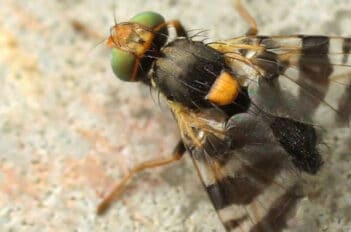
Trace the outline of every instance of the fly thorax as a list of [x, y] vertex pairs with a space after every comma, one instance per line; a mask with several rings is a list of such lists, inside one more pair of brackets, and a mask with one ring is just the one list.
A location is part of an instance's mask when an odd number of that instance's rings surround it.
[[152, 80], [156, 88], [169, 100], [178, 102], [190, 108], [203, 108], [211, 106], [211, 102], [206, 98], [217, 78], [226, 69], [223, 54], [207, 46], [201, 42], [195, 42], [188, 39], [177, 39], [162, 50], [162, 56], [155, 62], [154, 71], [152, 75]]

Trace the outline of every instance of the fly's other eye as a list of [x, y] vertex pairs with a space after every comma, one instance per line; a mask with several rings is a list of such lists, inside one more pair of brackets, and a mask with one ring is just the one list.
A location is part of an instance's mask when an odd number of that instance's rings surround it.
[[161, 25], [165, 23], [163, 16], [157, 13], [149, 11], [147, 11], [138, 14], [131, 18], [130, 22], [134, 22], [144, 26], [151, 29], [152, 30], [156, 27]]
[[168, 32], [167, 25], [164, 19], [160, 14], [153, 12], [142, 12], [131, 18], [129, 22], [121, 23], [114, 26], [110, 36], [107, 41], [107, 45], [112, 48], [112, 56], [111, 65], [116, 76], [123, 81], [139, 81], [141, 80], [148, 84], [146, 76], [151, 68], [152, 63], [158, 55], [160, 50], [167, 40]]

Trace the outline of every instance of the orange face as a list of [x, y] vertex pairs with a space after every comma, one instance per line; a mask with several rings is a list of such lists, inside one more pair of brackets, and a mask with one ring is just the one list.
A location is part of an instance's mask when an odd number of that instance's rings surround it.
[[124, 24], [118, 24], [113, 27], [112, 32], [107, 41], [107, 46], [111, 48], [116, 48], [132, 53], [138, 57], [142, 57], [146, 51], [150, 49], [152, 42], [154, 38], [154, 33], [146, 28], [145, 26], [135, 23], [126, 23]]

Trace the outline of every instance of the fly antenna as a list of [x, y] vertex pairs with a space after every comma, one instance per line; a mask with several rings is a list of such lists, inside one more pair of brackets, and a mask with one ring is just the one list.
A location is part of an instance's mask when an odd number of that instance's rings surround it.
[[116, 12], [116, 4], [117, 3], [113, 2], [113, 15], [114, 25], [115, 25], [119, 24], [117, 23]]

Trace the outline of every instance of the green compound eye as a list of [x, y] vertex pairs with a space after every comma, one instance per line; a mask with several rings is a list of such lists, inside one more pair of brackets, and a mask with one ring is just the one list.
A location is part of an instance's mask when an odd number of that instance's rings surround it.
[[137, 61], [136, 57], [131, 53], [119, 49], [113, 48], [112, 51], [111, 65], [114, 73], [118, 78], [124, 81], [137, 81], [135, 70], [135, 66]]
[[153, 28], [165, 22], [165, 20], [162, 15], [159, 14], [151, 11], [147, 11], [138, 14], [131, 18], [130, 22], [134, 22], [145, 26], [149, 28]]
[[[114, 74], [120, 79], [124, 81], [139, 81], [137, 77], [143, 76], [150, 69], [151, 65], [150, 60], [146, 60], [143, 58], [144, 54], [148, 51], [149, 47], [144, 47], [143, 43], [138, 44], [134, 41], [127, 41], [127, 48], [129, 42], [134, 43], [129, 50], [118, 49], [118, 45], [117, 47], [112, 49], [112, 55], [111, 64]], [[160, 25], [165, 23], [164, 17], [159, 14], [154, 12], [149, 11], [147, 12], [143, 12], [136, 15], [128, 22], [140, 25], [137, 27], [138, 28], [142, 28], [141, 25], [146, 27], [148, 29], [141, 29], [148, 33], [153, 33], [153, 29]], [[151, 40], [152, 38], [153, 49], [158, 49], [163, 46], [167, 38], [167, 28], [162, 28], [162, 26], [156, 30], [160, 34], [155, 34], [155, 38], [148, 36], [151, 38], [146, 37], [145, 39]], [[129, 31], [126, 29], [127, 35], [128, 36]], [[144, 35], [141, 33], [140, 38]], [[143, 68], [139, 68], [140, 65]]]

